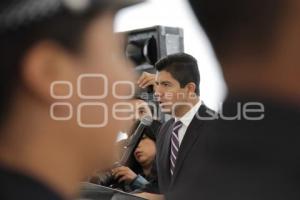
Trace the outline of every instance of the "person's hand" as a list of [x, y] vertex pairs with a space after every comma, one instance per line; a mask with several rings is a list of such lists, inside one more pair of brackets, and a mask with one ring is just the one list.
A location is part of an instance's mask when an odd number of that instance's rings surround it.
[[112, 169], [112, 174], [116, 180], [117, 178], [118, 180], [119, 184], [120, 183], [124, 181], [127, 183], [131, 183], [137, 176], [130, 168], [124, 166], [120, 166], [122, 167], [119, 167]]
[[138, 79], [137, 83], [140, 88], [145, 88], [147, 87], [155, 84], [155, 80], [156, 76], [155, 74], [147, 73], [148, 72], [143, 72], [139, 79]]

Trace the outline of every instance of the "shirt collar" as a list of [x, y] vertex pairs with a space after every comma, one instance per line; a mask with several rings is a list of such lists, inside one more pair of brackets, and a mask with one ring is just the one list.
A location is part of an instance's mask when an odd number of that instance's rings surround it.
[[192, 120], [202, 104], [201, 100], [199, 100], [185, 115], [180, 118], [175, 118], [175, 122], [177, 122], [179, 120], [187, 127], [188, 127]]

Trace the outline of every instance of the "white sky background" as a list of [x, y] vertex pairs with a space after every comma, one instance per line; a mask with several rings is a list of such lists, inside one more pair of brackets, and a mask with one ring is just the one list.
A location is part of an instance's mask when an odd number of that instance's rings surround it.
[[179, 27], [184, 29], [184, 38], [185, 52], [194, 56], [198, 61], [201, 78], [200, 87], [200, 96], [207, 106], [213, 109], [218, 110], [220, 104], [223, 100], [226, 94], [226, 88], [221, 70], [208, 41], [203, 31], [199, 25], [191, 10], [187, 0], [147, 0], [149, 2], [129, 8], [125, 9], [118, 14], [116, 22], [116, 31], [124, 31], [148, 27], [156, 25], [159, 25], [175, 27]]

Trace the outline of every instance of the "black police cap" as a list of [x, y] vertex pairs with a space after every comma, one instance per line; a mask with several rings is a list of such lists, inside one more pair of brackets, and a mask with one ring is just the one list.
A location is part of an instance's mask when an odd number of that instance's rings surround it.
[[144, 0], [0, 0], [0, 32], [10, 29], [15, 29], [19, 27], [24, 25], [29, 24], [37, 20], [41, 20], [44, 18], [55, 15], [57, 13], [62, 10], [66, 10], [72, 13], [77, 14], [88, 12], [89, 9], [93, 9], [97, 8], [102, 9], [111, 9], [118, 10], [122, 8], [137, 4], [146, 1]]

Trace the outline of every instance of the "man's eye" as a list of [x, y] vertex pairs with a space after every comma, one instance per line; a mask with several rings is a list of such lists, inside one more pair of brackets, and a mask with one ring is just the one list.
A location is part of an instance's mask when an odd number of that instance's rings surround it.
[[145, 113], [145, 111], [141, 111], [138, 113], [143, 114]]

